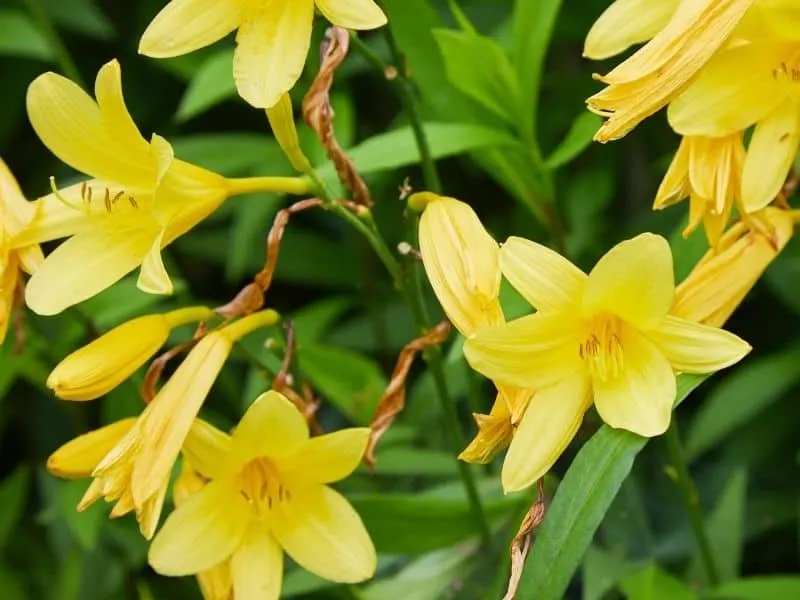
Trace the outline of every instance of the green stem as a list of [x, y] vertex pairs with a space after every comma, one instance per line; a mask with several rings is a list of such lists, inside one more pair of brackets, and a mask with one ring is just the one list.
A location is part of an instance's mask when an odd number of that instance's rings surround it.
[[40, 0], [24, 0], [31, 15], [39, 26], [41, 32], [47, 40], [51, 48], [56, 53], [56, 58], [64, 75], [85, 89], [85, 85], [76, 64], [62, 40]]
[[688, 515], [692, 530], [698, 544], [702, 560], [710, 583], [715, 586], [720, 581], [717, 567], [714, 560], [709, 540], [704, 527], [700, 507], [699, 496], [694, 482], [690, 475], [674, 417], [665, 435], [665, 439], [669, 456], [674, 470], [675, 480], [681, 493]]

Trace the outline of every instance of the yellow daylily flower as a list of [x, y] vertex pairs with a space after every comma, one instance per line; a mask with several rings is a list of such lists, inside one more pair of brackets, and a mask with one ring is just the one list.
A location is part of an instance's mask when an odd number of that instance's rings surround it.
[[68, 356], [56, 366], [47, 379], [47, 385], [60, 399], [82, 401], [93, 400], [108, 393], [128, 378], [152, 357], [167, 340], [172, 329], [184, 324], [201, 321], [212, 317], [215, 313], [206, 307], [192, 307], [164, 313], [142, 316], [123, 323]]
[[671, 126], [680, 134], [722, 136], [756, 125], [748, 147], [743, 167], [741, 186], [742, 203], [747, 212], [758, 211], [770, 203], [781, 189], [800, 145], [800, 43], [757, 43], [729, 49], [717, 56], [695, 82], [671, 104], [668, 113]]
[[718, 138], [699, 136], [684, 137], [657, 192], [653, 208], [662, 209], [690, 197], [689, 222], [683, 233], [684, 237], [688, 237], [702, 221], [710, 246], [716, 247], [728, 222], [734, 205], [741, 210], [740, 185], [745, 153], [741, 132]]
[[0, 158], [0, 346], [3, 342], [6, 335], [14, 302], [15, 293], [20, 283], [20, 270], [31, 273], [41, 264], [43, 257], [41, 249], [34, 243], [15, 246], [13, 242], [20, 232], [34, 217], [34, 210], [24, 197], [15, 178], [5, 163]]
[[[78, 510], [83, 510], [100, 498], [117, 503], [110, 513], [113, 518], [135, 511], [142, 535], [149, 540], [154, 534], [164, 501], [171, 470], [199, 410], [229, 354], [235, 341], [258, 328], [274, 324], [279, 316], [274, 311], [268, 310], [250, 315], [205, 336], [192, 350], [163, 387], [130, 427], [91, 469], [93, 480], [78, 506]], [[62, 447], [54, 456], [74, 455]], [[58, 465], [59, 459], [51, 457], [51, 463]], [[109, 439], [107, 435], [102, 437], [105, 442]]]
[[624, 51], [633, 45], [648, 41], [666, 27], [679, 4], [681, 0], [614, 0], [595, 22], [587, 35], [584, 45], [583, 57], [597, 60], [608, 58]]
[[733, 334], [668, 315], [674, 296], [673, 264], [669, 245], [663, 237], [647, 233], [619, 244], [602, 257], [588, 276], [556, 252], [523, 238], [511, 237], [501, 248], [500, 263], [503, 274], [538, 312], [494, 328], [482, 328], [467, 340], [464, 353], [474, 369], [503, 384], [536, 389], [511, 443], [502, 471], [503, 488], [508, 492], [527, 487], [546, 472], [577, 431], [583, 415], [593, 401], [605, 423], [649, 437], [663, 433], [669, 424], [676, 393], [675, 371], [707, 373], [732, 365], [749, 352], [750, 346]]
[[587, 100], [588, 107], [592, 112], [609, 118], [595, 135], [595, 140], [605, 142], [623, 137], [641, 121], [663, 107], [684, 90], [711, 58], [725, 43], [754, 0], [682, 0], [666, 26], [643, 47], [605, 76], [595, 76], [608, 86]]
[[275, 105], [283, 94], [293, 87], [301, 75], [309, 50], [315, 6], [333, 24], [343, 28], [361, 30], [378, 28], [386, 23], [386, 16], [372, 0], [273, 0], [266, 2], [259, 0], [172, 0], [152, 21], [142, 36], [139, 46], [139, 53], [156, 58], [172, 57], [188, 53], [211, 44], [237, 29], [233, 70], [238, 92], [251, 105], [258, 108], [269, 108]]
[[54, 73], [44, 73], [30, 85], [27, 98], [28, 113], [34, 129], [45, 145], [62, 161], [93, 178], [47, 196], [33, 203], [37, 213], [15, 241], [18, 246], [68, 237], [39, 267], [27, 286], [26, 299], [30, 308], [40, 314], [55, 314], [104, 290], [141, 264], [138, 288], [150, 293], [172, 293], [173, 286], [162, 262], [161, 250], [217, 209], [227, 197], [256, 190], [305, 194], [310, 188], [307, 181], [297, 178], [269, 178], [229, 179], [174, 158], [171, 144], [156, 134], [149, 143], [142, 137], [128, 112], [122, 94], [120, 65], [113, 60], [100, 69], [95, 84], [96, 102], [72, 81]]
[[741, 303], [766, 269], [784, 248], [793, 235], [796, 218], [791, 212], [773, 207], [769, 207], [752, 216], [754, 221], [766, 221], [766, 227], [752, 230], [740, 222], [729, 229], [722, 238], [717, 248], [706, 253], [689, 275], [676, 289], [674, 305], [670, 314], [687, 320], [715, 327], [721, 327]]
[[[310, 439], [306, 421], [294, 405], [281, 394], [271, 391], [259, 397], [250, 407], [230, 437], [220, 432], [203, 440], [217, 439], [216, 447], [203, 450], [191, 447], [199, 438], [188, 438], [186, 447], [195, 458], [189, 462], [210, 482], [173, 512], [151, 544], [148, 557], [150, 565], [161, 575], [177, 576], [201, 573], [229, 561], [234, 597], [267, 600], [280, 598], [284, 550], [300, 566], [327, 580], [350, 583], [364, 581], [374, 574], [376, 567], [375, 549], [359, 516], [344, 497], [327, 485], [344, 478], [357, 468], [367, 445], [369, 428], [352, 428]], [[203, 455], [215, 457], [208, 465], [196, 458]]]

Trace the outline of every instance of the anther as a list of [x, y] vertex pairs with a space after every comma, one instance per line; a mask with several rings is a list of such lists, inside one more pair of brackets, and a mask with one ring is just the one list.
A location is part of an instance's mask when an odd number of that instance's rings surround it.
[[138, 205], [134, 197], [135, 196], [129, 195], [128, 198], [128, 200], [132, 207], [138, 209]]
[[110, 193], [108, 188], [105, 189], [104, 200], [104, 204], [106, 209], [110, 214], [112, 207]]

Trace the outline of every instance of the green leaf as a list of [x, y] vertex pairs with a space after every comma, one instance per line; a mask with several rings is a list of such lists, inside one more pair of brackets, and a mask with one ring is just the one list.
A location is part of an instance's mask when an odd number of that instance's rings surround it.
[[703, 599], [736, 600], [786, 600], [800, 598], [800, 576], [777, 575], [754, 577], [728, 582], [723, 584], [712, 590], [703, 593]]
[[566, 136], [552, 153], [545, 159], [544, 164], [546, 168], [554, 170], [568, 163], [577, 157], [592, 141], [594, 134], [602, 123], [602, 118], [585, 110], [574, 120]]
[[641, 561], [629, 562], [619, 553], [605, 551], [595, 546], [591, 546], [587, 551], [583, 563], [583, 591], [582, 600], [601, 600], [622, 579], [642, 568]]
[[45, 37], [23, 11], [11, 10], [0, 10], [0, 55], [18, 56], [48, 61], [53, 58], [53, 53]]
[[3, 600], [27, 600], [29, 597], [26, 592], [24, 584], [23, 571], [9, 569], [4, 566], [0, 565], [0, 590], [2, 590], [2, 596]]
[[491, 38], [467, 32], [444, 29], [436, 29], [433, 33], [443, 57], [447, 76], [452, 85], [512, 125], [519, 123], [520, 113], [520, 103], [519, 88], [515, 72], [503, 48]]
[[291, 570], [286, 573], [281, 590], [281, 597], [286, 598], [302, 595], [332, 586], [337, 584], [321, 578], [302, 568], [297, 568]]
[[682, 582], [661, 569], [655, 564], [651, 564], [643, 569], [627, 577], [621, 582], [620, 586], [627, 600], [693, 600], [697, 598], [696, 594]]
[[385, 449], [380, 444], [376, 453], [377, 462], [374, 470], [375, 474], [396, 476], [411, 475], [418, 476], [449, 477], [457, 475], [457, 466], [452, 454], [438, 451], [403, 447], [389, 447]]
[[796, 367], [800, 361], [800, 351], [794, 349], [744, 363], [724, 379], [713, 390], [692, 421], [687, 433], [685, 447], [687, 459], [693, 460], [718, 444], [786, 394], [800, 379], [800, 370]]
[[21, 518], [26, 504], [25, 500], [27, 495], [30, 481], [30, 470], [25, 466], [19, 466], [0, 483], [0, 521], [0, 548], [7, 546], [16, 525]]
[[242, 176], [257, 173], [261, 175], [293, 175], [294, 171], [274, 138], [267, 135], [248, 133], [216, 133], [185, 136], [171, 140], [177, 157], [227, 176]]
[[202, 113], [227, 99], [236, 96], [236, 89], [232, 73], [234, 49], [223, 49], [215, 52], [205, 60], [194, 74], [182, 98], [175, 117], [179, 121], [185, 121]]
[[[635, 457], [649, 440], [623, 430], [616, 430], [604, 425], [579, 452], [564, 477], [538, 531], [536, 542], [526, 562], [519, 589], [519, 597], [541, 600], [557, 600], [562, 599], [572, 577], [614, 498], [632, 468]], [[677, 404], [681, 401], [704, 380], [704, 376], [679, 375], [678, 381]]]
[[99, 40], [108, 40], [114, 37], [116, 32], [113, 24], [98, 6], [96, 0], [41, 0], [46, 11], [55, 24], [88, 37]]
[[302, 343], [319, 341], [327, 331], [353, 304], [347, 296], [333, 296], [312, 303], [294, 312], [291, 317], [298, 342]]

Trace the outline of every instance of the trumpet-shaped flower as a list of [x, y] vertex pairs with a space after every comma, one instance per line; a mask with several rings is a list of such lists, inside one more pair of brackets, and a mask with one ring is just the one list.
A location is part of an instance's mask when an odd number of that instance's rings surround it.
[[747, 213], [760, 210], [772, 201], [782, 187], [800, 146], [800, 43], [772, 43], [748, 44], [727, 50], [716, 57], [698, 79], [679, 97], [671, 104], [668, 112], [670, 123], [675, 130], [684, 135], [725, 136], [756, 124], [743, 166], [741, 186], [742, 202]]
[[13, 244], [15, 238], [20, 232], [34, 217], [34, 209], [25, 199], [13, 175], [4, 162], [0, 159], [0, 343], [1, 345], [7, 332], [16, 292], [20, 283], [20, 273], [22, 269], [31, 274], [39, 266], [43, 259], [41, 249], [34, 243], [17, 246]]
[[378, 6], [370, 0], [172, 0], [153, 20], [142, 36], [139, 47], [139, 53], [156, 58], [172, 57], [188, 53], [208, 45], [237, 30], [233, 69], [234, 77], [239, 95], [256, 108], [270, 108], [278, 102], [282, 94], [291, 89], [301, 75], [309, 49], [315, 6], [336, 26], [358, 30], [378, 28], [386, 23], [386, 17]]
[[[299, 565], [321, 577], [338, 582], [360, 582], [372, 576], [376, 568], [375, 550], [361, 519], [345, 498], [327, 485], [348, 476], [360, 464], [369, 436], [368, 428], [348, 429], [310, 439], [307, 423], [295, 406], [278, 392], [270, 391], [258, 398], [250, 407], [230, 437], [218, 431], [215, 435], [189, 436], [187, 447], [191, 464], [210, 482], [178, 507], [168, 518], [150, 547], [149, 563], [160, 574], [175, 576], [201, 573], [229, 561], [234, 598], [267, 600], [279, 598], [281, 588], [284, 550]], [[192, 445], [213, 443], [212, 448], [200, 449]]]
[[587, 100], [590, 111], [609, 118], [595, 136], [596, 141], [604, 142], [624, 136], [642, 120], [662, 108], [684, 90], [712, 57], [728, 39], [754, 0], [682, 0], [666, 25], [647, 44], [605, 76], [595, 76], [608, 86]]
[[644, 234], [619, 244], [602, 257], [588, 276], [556, 252], [530, 241], [512, 237], [501, 248], [500, 263], [504, 275], [538, 312], [497, 327], [478, 330], [465, 344], [465, 355], [475, 369], [500, 383], [536, 389], [512, 441], [501, 473], [505, 491], [519, 490], [542, 476], [576, 432], [585, 411], [593, 401], [605, 423], [648, 437], [662, 434], [668, 426], [676, 393], [675, 371], [707, 373], [732, 365], [751, 350], [746, 343], [729, 332], [693, 323], [670, 315], [674, 293], [672, 256], [667, 241], [658, 235]]
[[31, 309], [40, 314], [55, 314], [104, 290], [140, 265], [139, 288], [149, 293], [172, 293], [173, 286], [162, 262], [161, 250], [217, 209], [228, 196], [257, 190], [305, 193], [309, 189], [307, 181], [294, 178], [229, 179], [174, 158], [172, 147], [164, 138], [154, 134], [149, 144], [140, 134], [124, 103], [119, 63], [112, 61], [102, 67], [95, 80], [96, 102], [74, 83], [56, 73], [44, 73], [30, 85], [27, 98], [28, 113], [34, 129], [45, 145], [62, 161], [93, 178], [52, 194], [34, 203], [36, 214], [14, 243], [20, 246], [61, 238], [69, 238], [47, 257], [31, 279], [26, 291], [26, 300]]
[[69, 355], [54, 368], [47, 380], [47, 386], [61, 399], [82, 401], [95, 399], [106, 394], [128, 378], [158, 351], [166, 341], [172, 329], [181, 325], [210, 318], [215, 313], [206, 307], [193, 307], [160, 314], [147, 315], [125, 322]]
[[684, 137], [658, 190], [653, 208], [660, 209], [690, 197], [689, 222], [682, 235], [689, 236], [702, 221], [710, 246], [716, 246], [728, 222], [734, 205], [741, 209], [740, 184], [745, 154], [741, 133], [737, 132], [731, 135], [718, 138], [702, 137]]
[[[274, 311], [266, 310], [243, 318], [232, 324], [210, 333], [197, 344], [159, 392], [132, 425], [101, 458], [90, 472], [93, 479], [77, 510], [83, 510], [101, 497], [116, 504], [110, 513], [114, 518], [134, 510], [142, 533], [148, 540], [153, 536], [158, 522], [173, 465], [200, 408], [230, 352], [235, 341], [253, 330], [275, 323], [278, 317]], [[64, 460], [51, 457], [51, 463], [57, 465]], [[66, 454], [62, 447], [53, 457]], [[67, 457], [75, 453], [66, 452]]]

